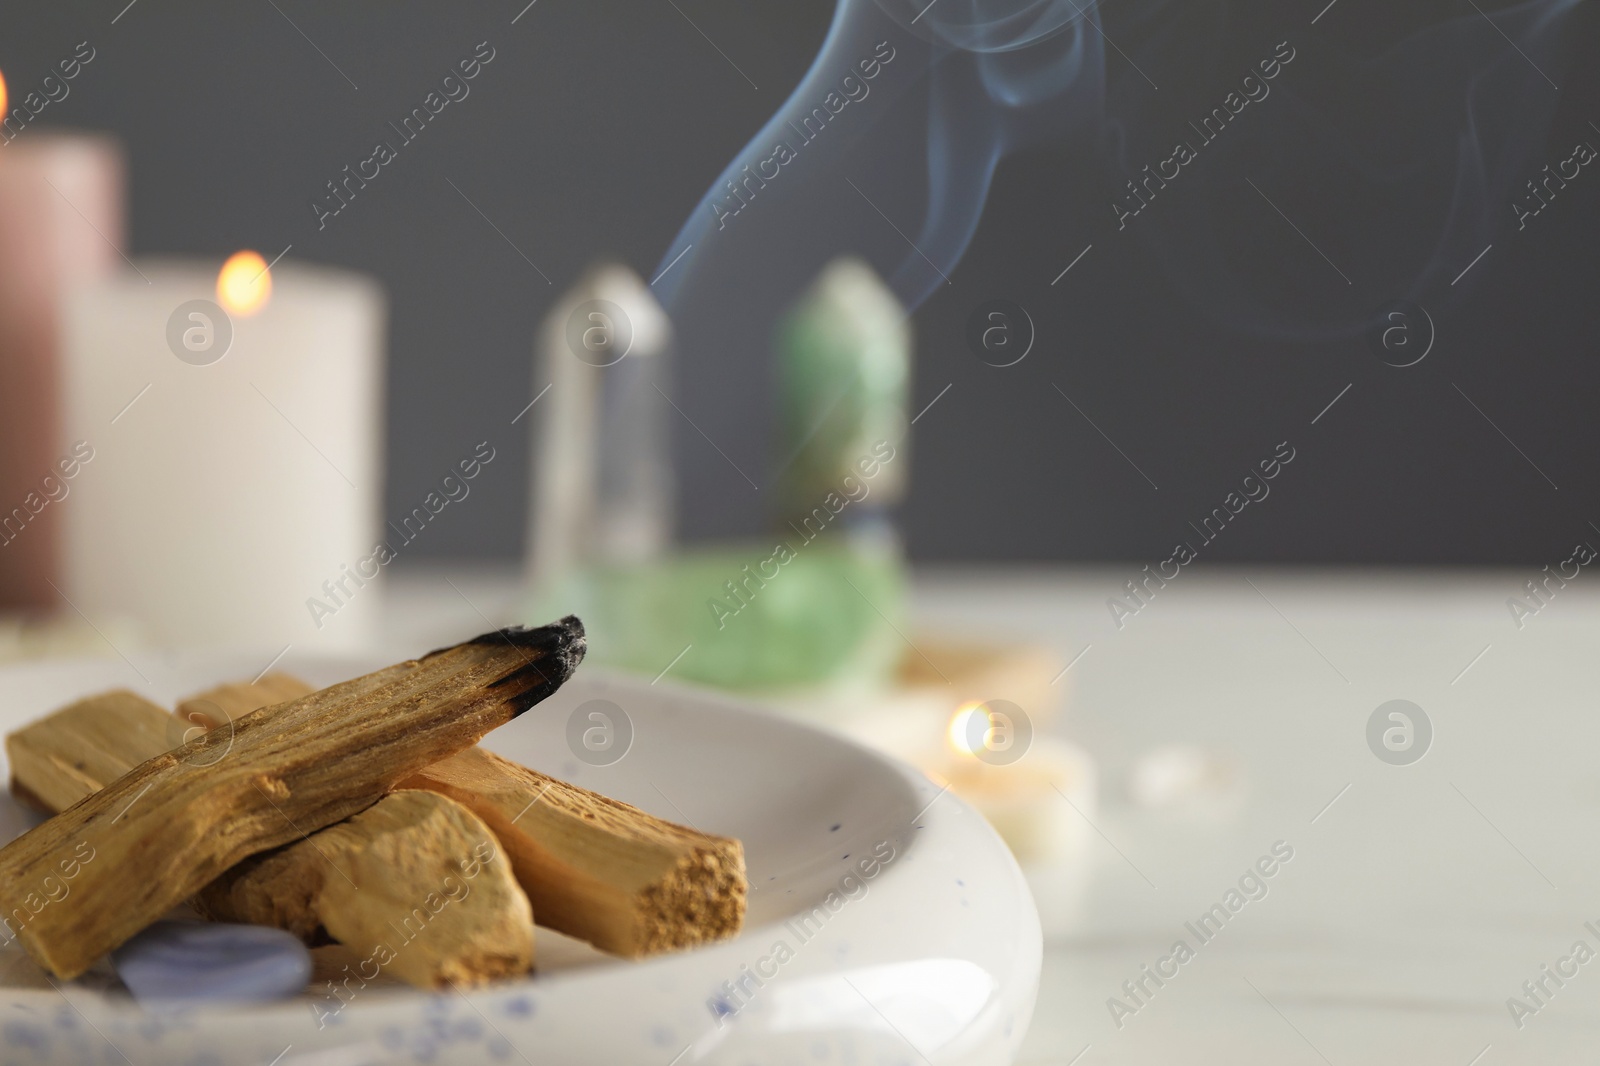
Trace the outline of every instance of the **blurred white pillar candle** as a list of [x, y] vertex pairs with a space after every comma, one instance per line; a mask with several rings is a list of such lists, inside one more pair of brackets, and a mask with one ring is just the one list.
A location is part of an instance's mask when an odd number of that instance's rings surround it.
[[273, 267], [252, 256], [234, 269], [232, 286], [219, 286], [219, 262], [147, 261], [75, 296], [66, 321], [65, 441], [86, 441], [94, 453], [74, 481], [66, 516], [66, 593], [89, 618], [132, 618], [164, 646], [237, 645], [352, 648], [371, 640], [379, 605], [372, 556], [381, 536], [384, 300], [377, 284], [362, 275], [298, 265]]
[[1046, 737], [1031, 737], [1013, 760], [1014, 749], [987, 748], [975, 751], [970, 741], [969, 716], [985, 714], [983, 704], [969, 704], [956, 711], [948, 731], [949, 752], [928, 769], [950, 785], [951, 791], [977, 809], [1001, 835], [1021, 863], [1046, 865], [1079, 853], [1093, 831], [1088, 819], [1094, 818], [1097, 793], [1097, 774], [1092, 756], [1074, 744]]

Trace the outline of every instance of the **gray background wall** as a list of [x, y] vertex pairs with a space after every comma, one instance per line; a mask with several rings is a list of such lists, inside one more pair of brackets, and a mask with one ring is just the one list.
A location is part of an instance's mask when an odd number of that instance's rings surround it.
[[[1584, 140], [1600, 145], [1594, 4], [1566, 11], [1521, 59], [1468, 4], [1342, 0], [1312, 25], [1324, 2], [1193, 2], [1178, 11], [1151, 4], [1105, 5], [1103, 26], [1129, 55], [1107, 54], [1106, 121], [1002, 162], [973, 245], [943, 287], [918, 312], [914, 410], [951, 388], [916, 426], [911, 493], [900, 514], [918, 559], [1158, 559], [1284, 439], [1297, 450], [1294, 462], [1204, 555], [1211, 559], [1329, 562], [1554, 563], [1600, 524], [1596, 269], [1600, 174], [1590, 166], [1520, 233], [1510, 205], [1522, 183]], [[109, 129], [124, 137], [131, 161], [131, 252], [221, 255], [243, 246], [372, 272], [392, 297], [388, 507], [405, 512], [472, 443], [489, 436], [503, 454], [467, 509], [443, 515], [418, 554], [499, 557], [521, 550], [529, 420], [508, 424], [535, 391], [529, 341], [546, 304], [598, 257], [621, 259], [648, 277], [710, 182], [798, 82], [827, 31], [830, 5], [541, 0], [512, 24], [523, 3], [164, 3], [97, 3], [0, 6], [0, 68], [18, 95], [86, 38], [98, 56], [38, 125]], [[1206, 155], [1121, 233], [1108, 210], [1123, 178], [1169, 152], [1172, 130], [1218, 103], [1242, 72], [1284, 38], [1295, 42], [1294, 86], [1271, 117]], [[320, 233], [308, 202], [483, 40], [497, 50], [465, 101], [446, 112]], [[761, 445], [730, 412], [767, 401], [722, 385], [721, 352], [681, 351], [680, 403], [712, 438], [760, 467]], [[760, 516], [724, 505], [728, 486], [696, 434], [680, 436], [683, 529], [695, 539], [750, 531]], [[985, 366], [962, 339], [974, 307], [999, 297], [1026, 307], [1038, 332], [1034, 351], [1014, 368]], [[1360, 331], [1385, 301], [1399, 296], [1427, 307], [1438, 337], [1427, 360], [1402, 370], [1384, 364]], [[1489, 206], [1445, 225], [1474, 177]], [[450, 187], [452, 181], [554, 282], [548, 283]], [[1494, 246], [1456, 286], [1449, 280], [1488, 244]], [[1088, 244], [1094, 247], [1058, 284], [1051, 281]]]

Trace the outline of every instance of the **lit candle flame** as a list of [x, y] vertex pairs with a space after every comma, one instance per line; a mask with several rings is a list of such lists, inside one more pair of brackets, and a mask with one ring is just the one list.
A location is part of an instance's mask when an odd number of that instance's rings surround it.
[[0, 72], [0, 117], [4, 117], [8, 103], [8, 92], [3, 72]]
[[259, 311], [269, 298], [272, 287], [272, 279], [268, 264], [259, 253], [247, 250], [238, 252], [231, 256], [222, 267], [217, 280], [217, 296], [222, 307], [231, 314], [249, 316]]
[[[971, 742], [971, 736], [976, 724], [971, 716], [980, 715], [988, 723], [988, 714], [984, 704], [978, 700], [962, 704], [951, 717], [947, 731], [947, 743], [957, 754], [970, 757], [976, 754]], [[986, 739], [992, 724], [986, 724], [983, 732], [978, 735]]]

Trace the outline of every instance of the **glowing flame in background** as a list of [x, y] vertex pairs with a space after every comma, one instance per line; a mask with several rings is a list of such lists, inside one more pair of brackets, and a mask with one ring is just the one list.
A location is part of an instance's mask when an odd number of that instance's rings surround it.
[[219, 303], [230, 315], [251, 316], [263, 307], [270, 296], [272, 285], [271, 273], [264, 258], [257, 252], [247, 250], [235, 253], [228, 259], [220, 270], [217, 282], [217, 295]]
[[2, 72], [0, 72], [0, 118], [4, 118], [8, 105], [8, 93], [5, 80]]
[[962, 704], [953, 714], [948, 724], [946, 732], [946, 744], [954, 754], [971, 757], [976, 754], [970, 738], [976, 724], [973, 719], [974, 714], [982, 716], [986, 722], [984, 730], [980, 735], [986, 741], [993, 728], [985, 704], [978, 701], [971, 701]]

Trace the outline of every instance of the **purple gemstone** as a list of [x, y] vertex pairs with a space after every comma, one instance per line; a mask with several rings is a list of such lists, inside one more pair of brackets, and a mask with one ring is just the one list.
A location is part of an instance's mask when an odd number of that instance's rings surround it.
[[312, 971], [311, 955], [297, 937], [285, 931], [257, 925], [171, 921], [159, 921], [135, 936], [111, 954], [116, 970], [135, 998], [142, 1002], [184, 1000], [267, 1001], [295, 995], [304, 989]]

